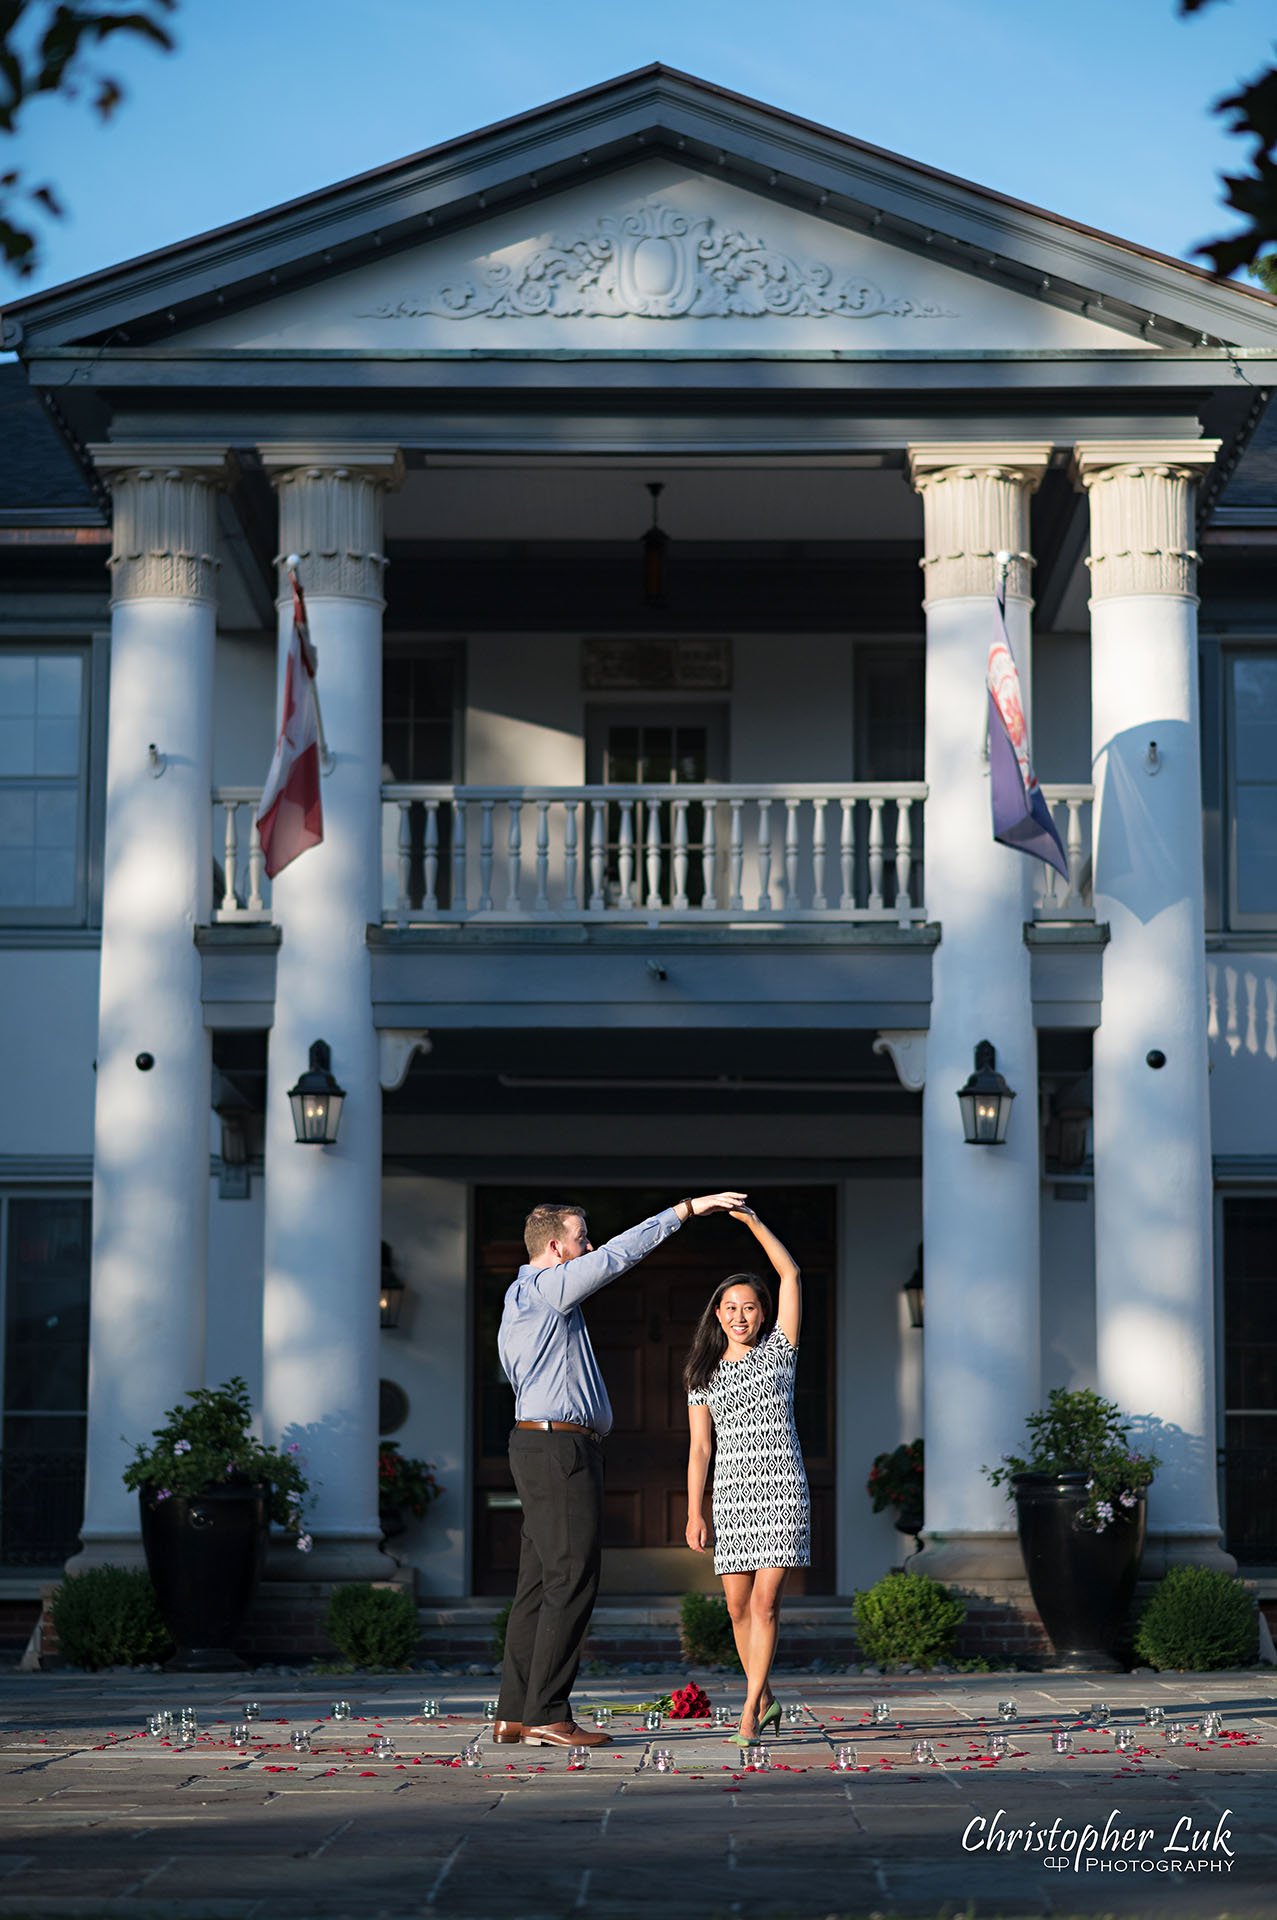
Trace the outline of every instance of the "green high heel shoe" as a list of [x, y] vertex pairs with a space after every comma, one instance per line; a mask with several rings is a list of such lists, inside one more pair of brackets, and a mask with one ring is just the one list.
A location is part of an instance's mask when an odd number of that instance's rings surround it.
[[730, 1741], [743, 1750], [747, 1750], [751, 1746], [758, 1744], [761, 1734], [762, 1728], [761, 1721], [755, 1734], [745, 1735], [738, 1730], [729, 1736]]
[[759, 1735], [765, 1732], [770, 1725], [779, 1728], [782, 1712], [779, 1701], [773, 1700], [760, 1717], [759, 1722]]

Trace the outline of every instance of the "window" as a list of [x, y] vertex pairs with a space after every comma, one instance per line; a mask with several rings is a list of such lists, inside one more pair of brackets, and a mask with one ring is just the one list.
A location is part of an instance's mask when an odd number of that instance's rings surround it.
[[[458, 762], [463, 661], [459, 647], [425, 647], [391, 641], [387, 646], [383, 668], [383, 782], [390, 784], [449, 784], [460, 778]], [[427, 895], [427, 807], [420, 801], [384, 809], [382, 824], [383, 907], [392, 913], [402, 894], [416, 911]], [[445, 802], [435, 812], [435, 843], [430, 850], [435, 899], [446, 909], [451, 899], [451, 808]]]
[[[613, 786], [654, 785], [693, 786], [725, 780], [727, 765], [727, 708], [719, 704], [663, 707], [594, 707], [586, 710], [587, 783]], [[691, 907], [699, 906], [704, 896], [705, 808], [694, 801], [687, 807], [687, 898]], [[648, 891], [649, 814], [644, 806], [634, 806], [623, 821], [629, 842], [625, 852], [638, 900]], [[613, 903], [621, 894], [623, 808], [618, 805], [608, 805], [605, 891]], [[671, 899], [673, 809], [665, 803], [659, 808], [659, 894], [662, 901]]]
[[86, 654], [82, 649], [13, 649], [0, 647], [0, 919], [9, 922], [69, 922], [83, 918], [85, 863], [87, 737]]
[[1223, 1263], [1224, 1331], [1224, 1521], [1226, 1547], [1244, 1566], [1277, 1565], [1277, 1196], [1237, 1196], [1224, 1200]]
[[1229, 879], [1230, 925], [1235, 928], [1277, 927], [1277, 652], [1240, 651], [1227, 656], [1227, 697], [1226, 712], [1229, 818]]
[[0, 1449], [0, 1564], [53, 1566], [74, 1552], [82, 1517], [87, 1387], [90, 1250], [90, 1200], [83, 1196], [46, 1194], [0, 1197], [0, 1261], [3, 1267], [3, 1443]]

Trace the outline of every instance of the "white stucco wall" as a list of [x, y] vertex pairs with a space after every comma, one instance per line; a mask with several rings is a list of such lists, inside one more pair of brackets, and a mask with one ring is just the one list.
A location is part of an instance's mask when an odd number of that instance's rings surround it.
[[4, 1064], [6, 1098], [0, 1111], [0, 1153], [26, 1156], [91, 1154], [93, 1146], [99, 955], [96, 950], [21, 948], [0, 951], [0, 1058]]

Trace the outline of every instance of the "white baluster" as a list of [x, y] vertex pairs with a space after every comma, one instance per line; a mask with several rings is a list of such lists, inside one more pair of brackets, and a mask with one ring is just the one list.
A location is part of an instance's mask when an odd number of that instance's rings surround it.
[[590, 855], [590, 909], [595, 911], [603, 909], [605, 905], [604, 887], [606, 866], [606, 801], [591, 800]]
[[817, 797], [813, 802], [813, 891], [812, 906], [814, 910], [825, 910], [828, 905], [825, 889], [826, 867], [826, 817], [827, 799]]
[[743, 840], [742, 801], [734, 798], [730, 800], [729, 883], [730, 887], [729, 910], [743, 911]]
[[840, 801], [841, 813], [840, 836], [840, 862], [841, 884], [840, 906], [843, 911], [855, 908], [854, 885], [854, 839], [855, 799], [844, 797]]
[[676, 798], [673, 803], [673, 906], [676, 911], [686, 911], [689, 906], [687, 889], [689, 854], [688, 823], [688, 800]]
[[506, 904], [506, 911], [513, 914], [521, 913], [520, 889], [521, 879], [521, 801], [511, 800], [508, 804], [509, 821], [508, 832], [508, 890]]
[[452, 865], [453, 879], [451, 905], [454, 912], [465, 912], [467, 908], [467, 871], [468, 857], [467, 834], [467, 802], [459, 797], [454, 797], [452, 805]]
[[548, 885], [549, 832], [548, 816], [550, 801], [542, 799], [537, 801], [536, 852], [536, 890], [534, 902], [534, 912], [544, 912], [549, 910]]
[[564, 830], [564, 889], [563, 906], [565, 910], [577, 910], [578, 825], [576, 816], [577, 800], [567, 799], [563, 802], [565, 811]]
[[1068, 815], [1066, 855], [1069, 872], [1068, 893], [1065, 911], [1071, 915], [1082, 915], [1085, 910], [1081, 880], [1083, 865], [1083, 842], [1081, 818], [1084, 802], [1078, 798], [1067, 801]]
[[797, 798], [787, 798], [785, 804], [787, 812], [785, 830], [785, 864], [786, 884], [785, 905], [787, 912], [799, 909], [800, 901], [797, 889], [799, 857], [799, 832], [798, 809], [801, 803]]
[[702, 879], [702, 910], [716, 909], [716, 860], [717, 856], [716, 829], [717, 803], [710, 799], [703, 804], [702, 848], [701, 857]]
[[897, 819], [895, 857], [896, 881], [896, 909], [900, 927], [909, 927], [911, 920], [910, 879], [912, 859], [912, 799], [902, 799], [897, 802]]
[[424, 854], [424, 884], [423, 911], [433, 915], [438, 911], [437, 891], [439, 860], [439, 829], [438, 814], [439, 804], [437, 800], [427, 800], [425, 804], [426, 812]]
[[237, 886], [238, 842], [237, 825], [238, 803], [227, 801], [224, 805], [225, 822], [224, 855], [224, 887], [220, 917], [232, 917], [239, 907], [236, 896]]
[[482, 800], [481, 805], [480, 873], [480, 896], [477, 909], [482, 912], [492, 910], [491, 883], [493, 860], [493, 809], [495, 803], [491, 800]]
[[663, 904], [660, 887], [661, 841], [660, 801], [648, 799], [647, 804], [646, 853], [647, 892], [646, 904], [649, 909], [659, 909]]
[[407, 924], [410, 913], [411, 837], [411, 802], [398, 801], [397, 865], [398, 875], [397, 923], [401, 928]]
[[868, 906], [870, 910], [882, 910], [884, 904], [883, 895], [884, 847], [882, 813], [884, 803], [881, 798], [870, 798], [869, 802], [870, 814], [868, 840], [869, 893]]
[[634, 903], [633, 881], [634, 875], [634, 800], [621, 800], [619, 804], [620, 816], [618, 858], [620, 894], [618, 906], [621, 910], [632, 910]]
[[770, 798], [760, 798], [759, 803], [758, 839], [759, 911], [769, 911], [772, 903], [770, 895], [772, 852], [772, 831], [770, 813], [771, 803]]
[[247, 905], [249, 910], [260, 912], [264, 906], [262, 887], [264, 872], [264, 854], [261, 845], [256, 806], [250, 806], [249, 882]]

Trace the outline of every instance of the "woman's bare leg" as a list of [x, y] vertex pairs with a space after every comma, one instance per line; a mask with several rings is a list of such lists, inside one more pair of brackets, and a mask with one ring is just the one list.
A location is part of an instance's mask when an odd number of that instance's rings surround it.
[[746, 1699], [741, 1731], [751, 1730], [770, 1699], [769, 1674], [778, 1639], [780, 1604], [788, 1573], [786, 1568], [763, 1568], [754, 1573], [750, 1602], [749, 1655], [746, 1665]]
[[[731, 1622], [737, 1652], [748, 1681], [752, 1636], [752, 1618], [751, 1601], [756, 1575], [752, 1572], [722, 1574], [724, 1594]], [[752, 1716], [747, 1712], [742, 1714], [740, 1729], [741, 1733], [753, 1733], [756, 1729], [757, 1711]]]

